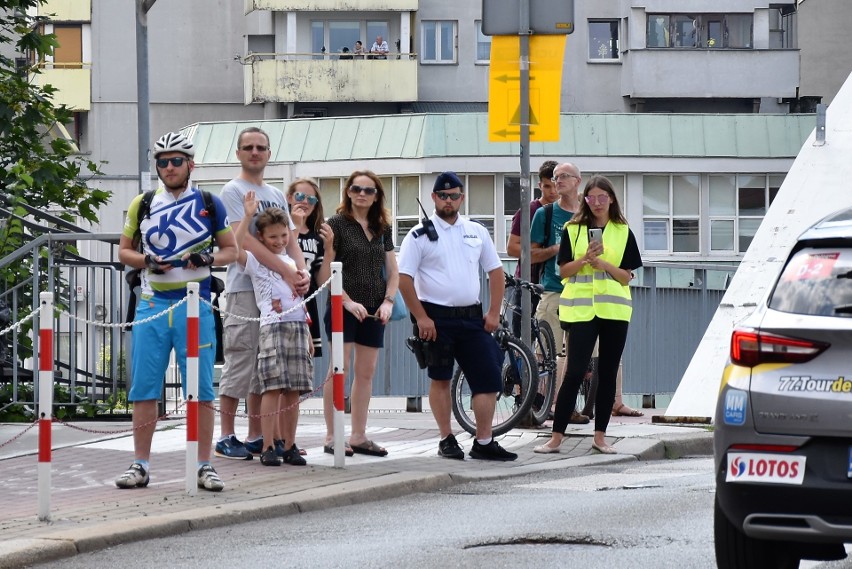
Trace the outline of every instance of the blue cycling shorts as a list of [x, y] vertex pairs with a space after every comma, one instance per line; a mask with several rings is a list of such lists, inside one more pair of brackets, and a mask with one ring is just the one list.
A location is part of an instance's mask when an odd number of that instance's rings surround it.
[[[133, 325], [132, 336], [132, 373], [131, 386], [128, 401], [160, 400], [171, 350], [174, 348], [179, 366], [184, 397], [186, 397], [186, 302], [171, 311], [147, 323]], [[199, 307], [199, 328], [198, 401], [210, 401], [214, 400], [213, 381], [213, 372], [216, 349], [215, 325], [210, 304], [202, 302]], [[174, 299], [166, 299], [155, 297], [140, 299], [136, 314], [137, 321], [162, 312], [179, 301]]]

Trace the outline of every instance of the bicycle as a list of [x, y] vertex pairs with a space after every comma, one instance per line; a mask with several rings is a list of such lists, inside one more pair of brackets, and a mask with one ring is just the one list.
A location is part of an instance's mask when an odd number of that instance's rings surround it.
[[[528, 419], [528, 425], [536, 427], [541, 425], [550, 417], [550, 412], [555, 396], [555, 388], [557, 367], [555, 335], [548, 321], [537, 319], [533, 313], [530, 320], [531, 328], [531, 351], [535, 354], [538, 368], [536, 389], [532, 407]], [[534, 296], [540, 298], [544, 292], [543, 285], [517, 279], [506, 273], [506, 287], [511, 288], [519, 287], [530, 292]], [[510, 304], [509, 308], [518, 316], [521, 312], [521, 307]]]
[[[538, 385], [538, 362], [535, 355], [526, 344], [511, 334], [505, 313], [510, 303], [504, 298], [502, 302], [500, 317], [500, 325], [493, 334], [502, 354], [502, 389], [498, 392], [494, 416], [492, 423], [492, 435], [498, 436], [507, 433], [524, 418], [528, 416], [533, 405]], [[451, 381], [451, 396], [453, 413], [458, 423], [464, 430], [472, 435], [476, 435], [476, 424], [472, 406], [472, 395], [469, 385], [461, 368], [457, 367]]]

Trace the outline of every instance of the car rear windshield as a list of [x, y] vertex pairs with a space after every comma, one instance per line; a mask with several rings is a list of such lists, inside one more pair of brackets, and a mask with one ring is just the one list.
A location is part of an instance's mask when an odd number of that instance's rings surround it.
[[852, 317], [852, 249], [805, 248], [795, 253], [783, 270], [769, 301], [770, 308], [780, 311], [807, 315]]

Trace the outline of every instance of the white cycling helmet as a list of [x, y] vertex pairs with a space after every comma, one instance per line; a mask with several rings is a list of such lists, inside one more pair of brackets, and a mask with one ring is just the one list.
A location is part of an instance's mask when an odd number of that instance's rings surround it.
[[154, 145], [154, 158], [156, 159], [160, 154], [168, 152], [180, 152], [190, 157], [194, 156], [195, 150], [193, 142], [181, 133], [169, 132], [158, 139]]

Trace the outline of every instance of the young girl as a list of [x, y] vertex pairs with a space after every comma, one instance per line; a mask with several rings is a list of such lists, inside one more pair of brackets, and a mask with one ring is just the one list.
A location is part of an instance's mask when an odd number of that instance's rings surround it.
[[[260, 337], [257, 368], [262, 388], [261, 411], [261, 423], [264, 450], [261, 455], [261, 464], [268, 466], [278, 466], [282, 463], [275, 451], [276, 412], [279, 408], [279, 396], [285, 410], [282, 431], [284, 443], [283, 461], [292, 465], [307, 464], [295, 443], [295, 434], [298, 418], [300, 394], [312, 392], [313, 364], [311, 353], [312, 347], [302, 300], [277, 273], [260, 264], [252, 254], [241, 247], [237, 261], [244, 272], [250, 276], [255, 292], [256, 302], [261, 316]], [[280, 208], [272, 207], [264, 210], [256, 219], [257, 239], [285, 262], [296, 264], [284, 251], [290, 237], [287, 213]], [[258, 207], [254, 191], [248, 191], [244, 199], [245, 216], [236, 233], [237, 243], [242, 245]]]

